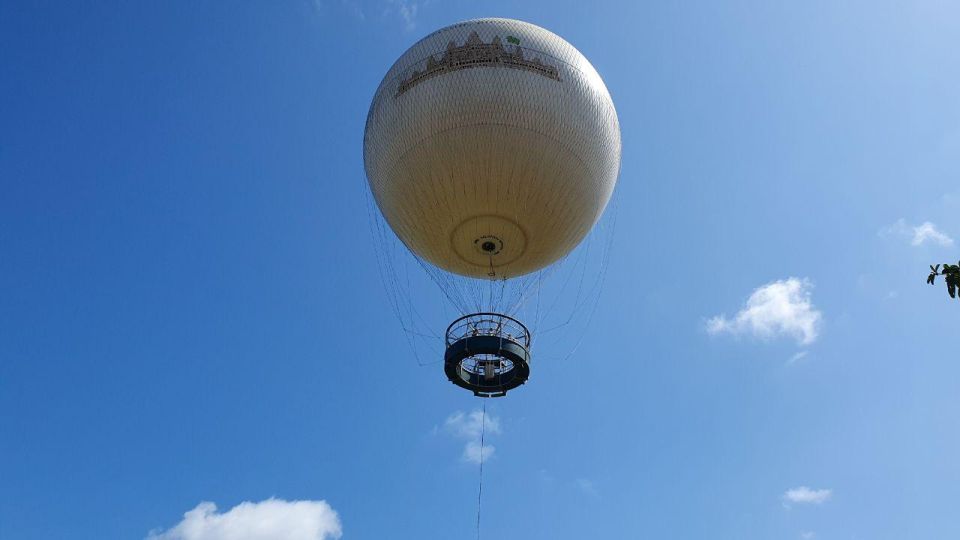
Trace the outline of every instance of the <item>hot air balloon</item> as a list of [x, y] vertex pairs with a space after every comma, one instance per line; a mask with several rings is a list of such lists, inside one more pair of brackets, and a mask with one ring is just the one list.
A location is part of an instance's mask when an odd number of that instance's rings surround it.
[[457, 23], [433, 32], [409, 48], [390, 68], [376, 92], [368, 114], [364, 137], [364, 163], [371, 195], [380, 216], [461, 314], [444, 332], [444, 370], [450, 381], [483, 397], [501, 396], [527, 381], [530, 372], [532, 332], [511, 312], [514, 301], [520, 302], [541, 277], [581, 243], [601, 217], [612, 196], [619, 175], [621, 148], [619, 122], [610, 94], [596, 70], [580, 52], [562, 38], [536, 25], [512, 19], [486, 18]]

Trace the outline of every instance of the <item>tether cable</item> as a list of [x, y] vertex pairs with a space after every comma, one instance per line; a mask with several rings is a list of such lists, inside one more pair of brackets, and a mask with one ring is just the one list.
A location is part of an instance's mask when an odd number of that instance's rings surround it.
[[482, 412], [481, 425], [480, 455], [479, 472], [479, 482], [477, 504], [477, 520], [476, 524], [477, 532], [477, 540], [480, 540], [481, 510], [481, 504], [483, 480], [484, 441], [485, 431], [485, 417], [486, 401], [484, 400]]

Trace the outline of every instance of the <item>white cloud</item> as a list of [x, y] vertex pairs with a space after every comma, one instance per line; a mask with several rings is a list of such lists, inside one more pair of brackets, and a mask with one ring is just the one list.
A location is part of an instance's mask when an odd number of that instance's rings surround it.
[[917, 246], [929, 241], [933, 242], [945, 247], [952, 246], [954, 242], [952, 238], [936, 228], [934, 224], [929, 221], [913, 228], [913, 236], [911, 244]]
[[930, 242], [945, 247], [949, 247], [954, 244], [954, 240], [948, 235], [937, 228], [932, 222], [926, 221], [919, 225], [910, 225], [902, 218], [895, 223], [880, 230], [879, 234], [883, 237], [890, 236], [896, 236], [906, 238], [910, 240], [911, 245], [916, 246], [920, 246]]
[[475, 410], [469, 413], [465, 413], [458, 411], [449, 416], [446, 420], [444, 426], [447, 432], [455, 437], [466, 441], [461, 458], [466, 462], [478, 464], [492, 456], [496, 448], [485, 441], [481, 448], [481, 432], [483, 431], [485, 436], [496, 435], [500, 433], [499, 419], [493, 415], [487, 414], [480, 410]]
[[487, 434], [500, 434], [499, 418], [487, 413], [484, 419], [484, 412], [478, 409], [467, 414], [458, 411], [449, 416], [445, 422], [445, 427], [453, 434], [461, 438], [472, 439], [479, 439], [481, 434], [481, 429], [485, 430]]
[[492, 456], [495, 451], [495, 447], [485, 442], [482, 447], [479, 441], [468, 441], [465, 445], [462, 456], [461, 456], [464, 461], [471, 463], [479, 464], [482, 461], [486, 461]]
[[744, 308], [730, 320], [724, 315], [716, 316], [708, 320], [706, 326], [708, 332], [713, 335], [724, 333], [736, 335], [749, 334], [755, 337], [765, 339], [783, 336], [793, 337], [799, 344], [806, 345], [816, 341], [823, 314], [815, 308], [811, 301], [812, 284], [809, 280], [791, 277], [764, 285], [754, 291], [748, 299]]
[[795, 354], [788, 360], [788, 364], [792, 364], [804, 358], [808, 355], [808, 351], [800, 351]]
[[788, 489], [783, 495], [784, 505], [788, 507], [792, 504], [821, 504], [830, 499], [832, 495], [832, 490], [828, 489], [814, 489], [804, 486]]
[[223, 513], [218, 513], [216, 505], [211, 502], [202, 502], [193, 509], [185, 513], [182, 521], [167, 531], [151, 531], [145, 540], [331, 540], [341, 538], [342, 532], [338, 514], [324, 501], [288, 501], [272, 498], [259, 502], [243, 502]]
[[814, 532], [810, 531], [805, 531], [807, 532], [801, 532], [800, 535], [801, 540], [812, 540], [816, 536]]

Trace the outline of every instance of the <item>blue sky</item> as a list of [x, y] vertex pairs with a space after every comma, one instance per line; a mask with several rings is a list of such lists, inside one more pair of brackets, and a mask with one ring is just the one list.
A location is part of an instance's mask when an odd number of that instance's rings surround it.
[[[618, 109], [624, 142], [618, 220], [605, 286], [583, 347], [568, 361], [535, 363], [531, 384], [488, 404], [493, 452], [485, 466], [483, 535], [490, 538], [885, 539], [960, 537], [956, 508], [960, 478], [960, 368], [956, 356], [960, 303], [924, 283], [928, 264], [960, 260], [960, 54], [960, 9], [950, 2], [642, 3], [303, 0], [284, 2], [179, 2], [84, 5], [6, 2], [0, 13], [0, 538], [201, 538], [176, 529], [187, 511], [221, 524], [278, 515], [316, 521], [316, 538], [469, 538], [475, 535], [477, 466], [468, 459], [479, 401], [445, 381], [439, 366], [416, 367], [381, 285], [368, 226], [361, 148], [368, 103], [389, 65], [419, 37], [446, 24], [483, 15], [519, 18], [549, 28], [579, 48], [603, 76]], [[439, 291], [414, 290], [424, 305], [443, 302]], [[403, 379], [378, 369], [390, 361], [409, 368]]]

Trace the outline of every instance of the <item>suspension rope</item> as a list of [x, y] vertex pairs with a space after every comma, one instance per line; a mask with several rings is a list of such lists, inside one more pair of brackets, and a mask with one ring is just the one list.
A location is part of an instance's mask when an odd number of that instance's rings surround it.
[[476, 524], [477, 532], [477, 540], [480, 540], [481, 508], [481, 504], [483, 480], [484, 441], [485, 429], [486, 399], [483, 403], [481, 426], [480, 457], [479, 470], [479, 482], [477, 504], [477, 520]]

